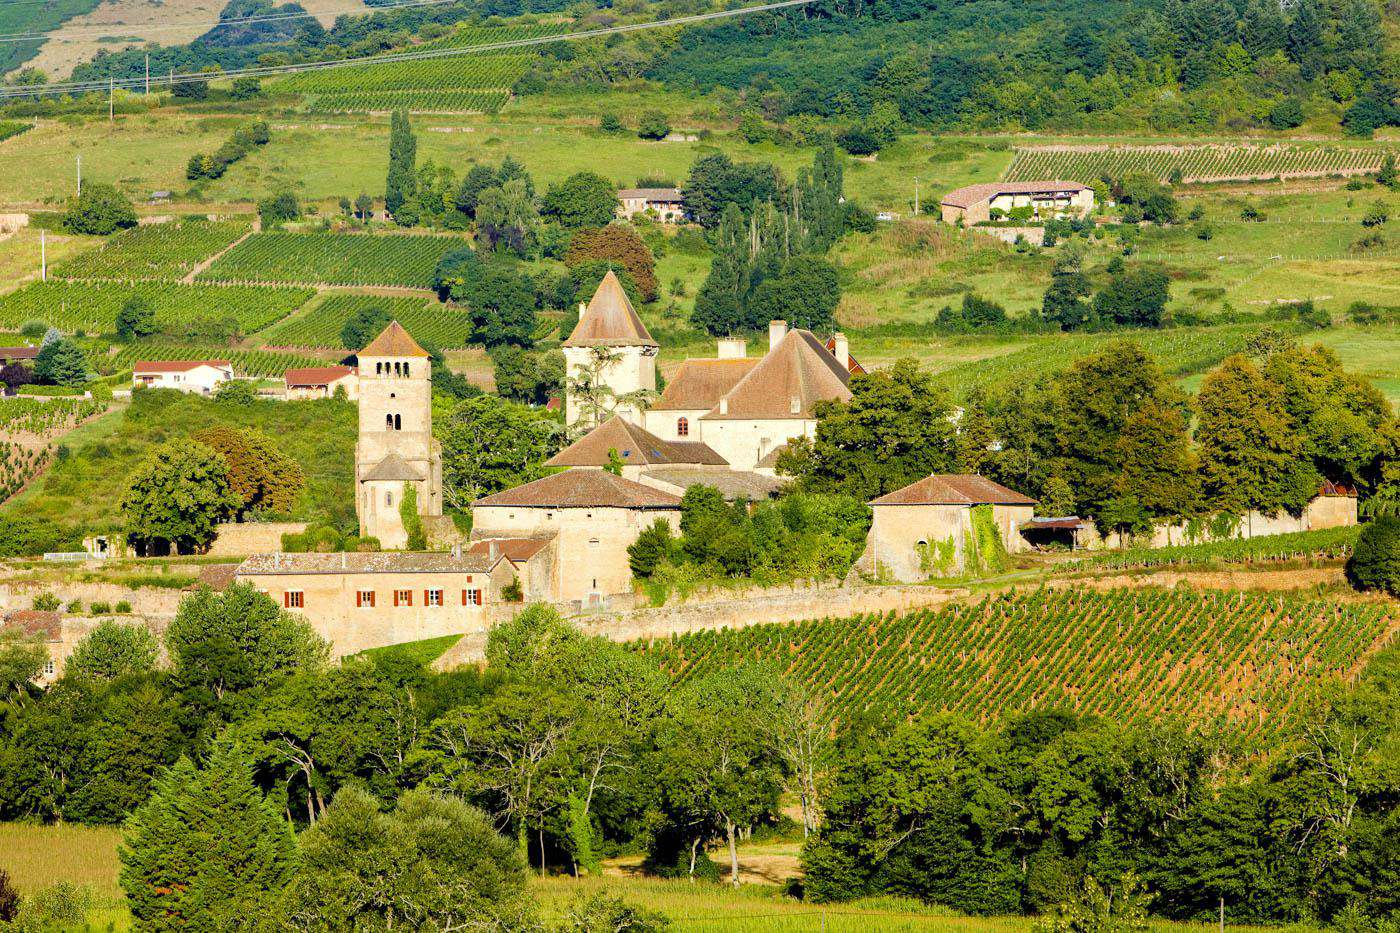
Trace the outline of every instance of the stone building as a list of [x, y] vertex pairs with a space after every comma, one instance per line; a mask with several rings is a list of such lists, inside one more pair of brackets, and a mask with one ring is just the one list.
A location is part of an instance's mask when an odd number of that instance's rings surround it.
[[978, 475], [945, 475], [935, 474], [871, 501], [872, 521], [865, 552], [855, 566], [874, 577], [909, 583], [956, 574], [963, 569], [974, 542], [973, 508], [988, 504], [997, 533], [1009, 554], [1027, 549], [1019, 528], [1033, 517], [1035, 500]]
[[209, 395], [221, 384], [234, 378], [232, 366], [228, 360], [190, 360], [186, 361], [137, 361], [133, 367], [133, 387], [168, 388], [187, 393]]
[[409, 536], [400, 510], [409, 488], [416, 494], [416, 512], [427, 519], [443, 516], [441, 446], [431, 433], [431, 365], [429, 356], [396, 320], [359, 353], [359, 436], [356, 448], [356, 506], [361, 535], [375, 537], [385, 549], [406, 548]]
[[301, 616], [322, 637], [330, 641], [333, 656], [341, 657], [376, 647], [449, 635], [485, 632], [499, 616], [497, 610], [508, 611], [501, 593], [516, 577], [513, 564], [496, 548], [480, 552], [384, 552], [278, 553], [254, 555], [238, 566], [235, 580], [251, 584], [283, 608]]
[[[566, 367], [565, 413], [567, 426], [597, 426], [614, 413], [641, 424], [644, 406], [656, 392], [656, 358], [659, 348], [633, 307], [616, 275], [609, 269], [589, 303], [580, 306], [580, 319], [562, 346]], [[592, 385], [592, 391], [579, 390], [583, 383]]]
[[583, 605], [598, 604], [607, 596], [630, 592], [632, 578], [626, 550], [643, 530], [659, 518], [678, 530], [681, 498], [602, 469], [570, 469], [478, 500], [472, 505], [472, 546], [495, 540], [503, 549], [522, 539], [551, 540], [555, 558], [547, 580], [531, 584], [549, 593], [543, 598], [556, 602], [574, 602]]
[[649, 214], [663, 223], [683, 223], [685, 216], [682, 194], [679, 189], [671, 188], [645, 188], [623, 189], [618, 191], [618, 199], [617, 216], [621, 219], [630, 219], [639, 214]]
[[1042, 220], [1071, 215], [1084, 216], [1093, 211], [1094, 197], [1092, 188], [1077, 182], [1058, 180], [1024, 182], [998, 182], [977, 184], [954, 190], [945, 195], [940, 202], [941, 218], [946, 223], [960, 222], [969, 225], [990, 221], [994, 210], [1007, 215], [1015, 208], [1031, 208], [1031, 218]]

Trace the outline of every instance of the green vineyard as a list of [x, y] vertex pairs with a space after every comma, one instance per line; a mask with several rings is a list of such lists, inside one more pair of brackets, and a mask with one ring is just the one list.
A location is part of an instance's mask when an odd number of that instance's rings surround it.
[[16, 397], [12, 398], [0, 398], [0, 435], [27, 434], [42, 437], [48, 437], [66, 430], [89, 417], [106, 409], [105, 403], [93, 399], [60, 397], [49, 400]]
[[252, 350], [232, 349], [222, 346], [168, 344], [153, 342], [123, 345], [114, 352], [95, 352], [89, 355], [94, 369], [102, 373], [113, 373], [130, 370], [136, 361], [160, 362], [176, 360], [223, 359], [231, 362], [236, 375], [264, 378], [281, 378], [287, 369], [326, 365], [327, 359], [307, 354], [287, 353], [269, 350]]
[[1074, 588], [999, 594], [942, 608], [696, 633], [637, 645], [679, 682], [747, 660], [761, 662], [826, 697], [838, 718], [865, 712], [896, 719], [939, 710], [957, 711], [983, 720], [1023, 710], [1059, 706], [1129, 721], [1145, 715], [1179, 715], [1199, 721], [1225, 716], [1248, 734], [1268, 734], [1299, 698], [1305, 681], [1346, 676], [1395, 632], [1396, 622], [1385, 602], [1337, 602], [1261, 592], [1142, 588], [1104, 591]]
[[433, 274], [442, 255], [465, 244], [463, 239], [447, 236], [298, 233], [280, 232], [258, 232], [240, 243], [198, 276], [199, 281], [258, 283], [319, 283], [353, 286], [405, 286], [429, 289]]
[[52, 460], [53, 454], [51, 447], [33, 448], [5, 440], [0, 440], [0, 503], [6, 501], [20, 491], [29, 480], [44, 470]]
[[81, 254], [55, 268], [53, 274], [59, 278], [78, 279], [150, 280], [177, 280], [189, 274], [198, 264], [231, 244], [250, 229], [248, 221], [187, 221], [140, 226], [114, 236], [95, 250]]
[[1197, 565], [1242, 565], [1305, 560], [1340, 560], [1350, 555], [1359, 533], [1359, 526], [1344, 526], [1336, 528], [1262, 536], [1249, 539], [1240, 539], [1156, 548], [1135, 548], [1098, 554], [1055, 566], [1058, 573], [1070, 573], [1085, 570], [1124, 570]]
[[311, 306], [305, 311], [274, 326], [258, 336], [268, 346], [342, 349], [341, 331], [346, 322], [364, 308], [382, 309], [392, 318], [397, 320], [421, 343], [443, 349], [458, 348], [466, 345], [471, 335], [471, 320], [461, 312], [422, 298], [387, 297], [347, 294], [330, 294], [322, 301]]
[[1362, 174], [1377, 171], [1385, 155], [1384, 149], [1355, 147], [1239, 146], [1215, 145], [1181, 146], [1049, 146], [1018, 149], [1005, 177], [1009, 181], [1060, 179], [1088, 182], [1103, 177], [1117, 178], [1142, 173], [1166, 181], [1179, 171], [1182, 181], [1219, 181]]
[[112, 333], [117, 313], [134, 294], [144, 298], [154, 312], [157, 327], [168, 333], [178, 333], [190, 325], [201, 326], [212, 321], [232, 320], [244, 335], [265, 327], [307, 302], [316, 292], [311, 288], [190, 285], [173, 282], [141, 282], [128, 285], [101, 283], [51, 281], [32, 284], [0, 300], [0, 326], [17, 328], [34, 319], [68, 332]]
[[310, 95], [307, 99], [307, 109], [328, 113], [378, 113], [404, 109], [416, 113], [496, 113], [511, 98], [508, 90], [450, 90], [368, 90]]
[[[497, 112], [509, 98], [511, 88], [528, 70], [534, 59], [534, 54], [485, 53], [443, 58], [369, 64], [295, 74], [277, 83], [277, 90], [304, 95], [308, 109], [331, 112], [365, 112], [404, 109], [417, 112]], [[505, 41], [499, 38], [479, 41]]]

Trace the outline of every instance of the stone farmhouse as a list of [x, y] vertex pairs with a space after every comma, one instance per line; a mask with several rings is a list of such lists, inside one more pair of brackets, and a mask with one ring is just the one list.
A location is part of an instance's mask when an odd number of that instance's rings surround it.
[[285, 397], [289, 400], [300, 400], [333, 397], [337, 389], [344, 389], [346, 399], [355, 400], [359, 397], [358, 368], [341, 365], [323, 366], [289, 369], [284, 373]]
[[403, 515], [403, 500], [411, 488], [416, 498], [416, 512], [430, 526], [443, 516], [441, 446], [432, 434], [430, 357], [396, 320], [358, 354], [359, 436], [356, 448], [356, 506], [361, 535], [377, 538], [384, 549], [406, 548], [409, 538]]
[[1029, 207], [1033, 218], [1041, 220], [1065, 216], [1082, 216], [1092, 212], [1094, 205], [1093, 189], [1078, 182], [1058, 180], [1025, 182], [998, 182], [977, 184], [954, 190], [945, 195], [940, 202], [941, 218], [946, 223], [960, 222], [967, 226], [990, 221], [994, 210], [1008, 215], [1012, 209]]
[[686, 218], [680, 190], [675, 188], [636, 188], [619, 190], [618, 197], [617, 217], [628, 220], [640, 214], [651, 214], [663, 223], [682, 223]]
[[133, 368], [133, 387], [169, 388], [184, 392], [209, 395], [222, 383], [230, 381], [234, 378], [231, 362], [225, 360], [192, 360], [188, 361], [137, 361]]

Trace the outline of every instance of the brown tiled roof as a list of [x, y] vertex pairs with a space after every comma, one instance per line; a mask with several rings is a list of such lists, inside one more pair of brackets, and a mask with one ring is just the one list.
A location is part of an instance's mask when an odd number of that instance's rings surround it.
[[234, 581], [239, 564], [229, 563], [227, 564], [214, 564], [200, 566], [197, 582], [185, 589], [194, 590], [205, 587], [218, 592], [224, 592]]
[[133, 371], [137, 373], [167, 373], [186, 372], [204, 366], [208, 366], [216, 368], [231, 368], [231, 363], [226, 360], [189, 360], [187, 361], [139, 361], [134, 364]]
[[[848, 364], [847, 368], [850, 375], [857, 375], [866, 374], [867, 370], [857, 361], [855, 357], [848, 352]], [[828, 337], [824, 345], [828, 352], [832, 353], [834, 358], [836, 347], [836, 337]]]
[[633, 307], [615, 273], [609, 268], [569, 337], [561, 346], [567, 347], [612, 346], [631, 346], [658, 347]]
[[27, 636], [41, 636], [49, 641], [58, 641], [61, 635], [62, 614], [60, 612], [29, 609], [13, 611], [5, 614], [3, 618], [5, 626], [19, 629]]
[[630, 189], [620, 189], [617, 197], [621, 200], [642, 198], [648, 201], [665, 202], [679, 202], [683, 199], [680, 190], [676, 188], [634, 188]]
[[775, 469], [780, 455], [788, 449], [788, 444], [784, 443], [779, 445], [771, 450], [760, 459], [756, 464], [756, 468]]
[[396, 452], [391, 451], [362, 477], [360, 481], [421, 481], [425, 478], [419, 470], [408, 463]]
[[357, 355], [364, 357], [429, 357], [428, 353], [419, 345], [397, 320], [394, 320]]
[[684, 489], [697, 485], [703, 485], [715, 488], [729, 501], [743, 499], [758, 501], [772, 497], [787, 484], [786, 480], [767, 476], [749, 471], [727, 470], [710, 470], [681, 467], [661, 467], [646, 470], [642, 476]]
[[599, 469], [571, 469], [477, 500], [472, 506], [559, 508], [583, 508], [680, 509], [680, 498]]
[[260, 554], [248, 558], [238, 567], [237, 576], [279, 574], [399, 573], [489, 573], [494, 564], [487, 556], [466, 553], [456, 556], [449, 552], [386, 552], [284, 553]]
[[869, 505], [928, 505], [939, 504], [962, 505], [996, 504], [1011, 505], [1035, 505], [1035, 500], [981, 476], [968, 474], [934, 474], [871, 501]]
[[31, 360], [36, 358], [41, 348], [30, 346], [19, 346], [17, 347], [0, 347], [0, 360]]
[[609, 450], [616, 450], [624, 465], [699, 464], [720, 466], [727, 465], [727, 461], [705, 444], [698, 442], [668, 442], [619, 416], [615, 415], [546, 461], [545, 465], [551, 467], [602, 467], [608, 464]]
[[703, 418], [709, 420], [787, 419], [812, 417], [812, 407], [816, 402], [828, 400], [847, 401], [852, 397], [847, 385], [849, 374], [809, 330], [792, 330], [745, 376]]
[[511, 538], [485, 538], [473, 541], [469, 547], [469, 553], [475, 556], [489, 557], [492, 544], [497, 547], [498, 553], [513, 563], [525, 563], [546, 547], [555, 539], [555, 535], [544, 536]]
[[942, 198], [941, 204], [955, 207], [968, 208], [1000, 194], [1023, 194], [1073, 192], [1085, 190], [1088, 186], [1077, 182], [1061, 180], [1044, 180], [1024, 182], [1000, 182], [976, 184], [951, 191]]
[[1324, 479], [1319, 489], [1319, 495], [1325, 497], [1357, 497], [1357, 492], [1354, 487], [1349, 487], [1343, 484], [1335, 483], [1330, 480]]
[[706, 411], [717, 405], [720, 398], [728, 392], [761, 361], [761, 357], [719, 359], [688, 359], [683, 362], [656, 403], [650, 406], [648, 410], [695, 410]]
[[328, 384], [349, 375], [356, 373], [356, 369], [352, 367], [339, 365], [288, 369], [284, 375], [285, 384], [289, 386], [319, 386]]
[[1034, 517], [1020, 525], [1022, 530], [1077, 530], [1086, 526], [1084, 521], [1076, 516], [1065, 516], [1061, 517]]

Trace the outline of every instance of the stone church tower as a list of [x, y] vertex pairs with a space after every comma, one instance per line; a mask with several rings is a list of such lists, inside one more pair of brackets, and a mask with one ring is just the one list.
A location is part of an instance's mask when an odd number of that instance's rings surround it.
[[361, 535], [376, 537], [384, 549], [400, 549], [407, 546], [407, 532], [399, 509], [409, 485], [417, 494], [417, 513], [426, 517], [442, 515], [441, 447], [432, 435], [430, 357], [396, 320], [358, 354], [359, 398], [359, 437], [356, 449], [356, 505]]
[[[608, 270], [590, 302], [580, 306], [580, 320], [562, 346], [566, 364], [566, 425], [591, 429], [615, 414], [640, 425], [644, 406], [626, 398], [637, 393], [656, 393], [656, 358], [659, 347], [635, 311], [614, 272]], [[580, 381], [594, 382], [598, 389], [591, 393], [580, 392], [575, 388]]]

